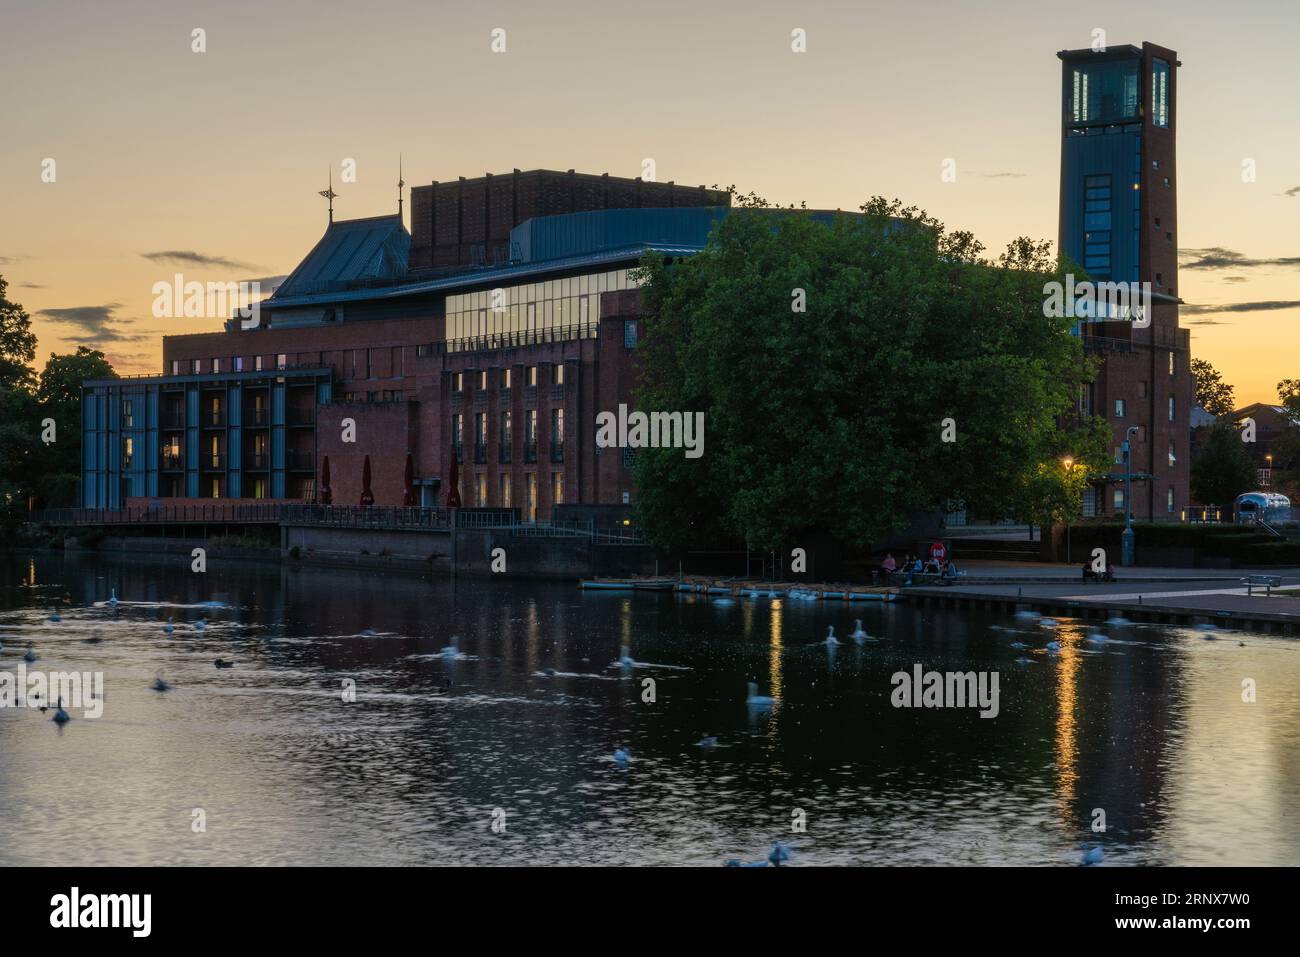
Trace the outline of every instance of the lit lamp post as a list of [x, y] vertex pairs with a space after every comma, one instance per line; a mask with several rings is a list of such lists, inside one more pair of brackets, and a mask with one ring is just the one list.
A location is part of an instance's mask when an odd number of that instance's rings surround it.
[[1265, 455], [1267, 466], [1267, 473], [1266, 484], [1271, 486], [1271, 479], [1272, 463], [1273, 457], [1271, 453]]
[[1125, 497], [1126, 525], [1122, 537], [1122, 553], [1121, 562], [1123, 566], [1128, 567], [1134, 565], [1135, 555], [1134, 532], [1132, 526], [1131, 503], [1131, 454], [1130, 437], [1140, 430], [1137, 426], [1128, 427], [1122, 446], [1125, 474]]
[[[1068, 514], [1067, 517], [1066, 527], [1067, 547], [1067, 564], [1071, 564], [1071, 526]], [[1062, 461], [1068, 476], [1072, 474], [1074, 463], [1073, 458], [1067, 457]]]

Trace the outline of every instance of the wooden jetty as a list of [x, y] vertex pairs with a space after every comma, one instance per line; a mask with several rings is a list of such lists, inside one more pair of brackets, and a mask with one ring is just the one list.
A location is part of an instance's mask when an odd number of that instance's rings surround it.
[[582, 579], [579, 584], [583, 590], [625, 592], [642, 590], [655, 591], [669, 591], [713, 597], [818, 601], [858, 602], [862, 601], [893, 602], [899, 599], [899, 588], [892, 586], [879, 586], [836, 583], [768, 582], [753, 580], [713, 578], [706, 576], [685, 576], [679, 579], [656, 577], [604, 578]]

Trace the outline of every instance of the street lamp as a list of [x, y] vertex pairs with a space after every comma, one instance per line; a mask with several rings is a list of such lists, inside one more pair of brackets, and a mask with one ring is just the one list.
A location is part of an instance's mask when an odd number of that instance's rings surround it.
[[[1067, 517], [1066, 527], [1067, 543], [1067, 564], [1071, 564], [1071, 526], [1068, 514]], [[1074, 462], [1071, 457], [1066, 457], [1062, 463], [1068, 475], [1072, 472]]]
[[1131, 504], [1131, 469], [1130, 464], [1131, 454], [1130, 437], [1139, 431], [1139, 427], [1132, 426], [1127, 429], [1122, 446], [1125, 474], [1125, 497], [1126, 525], [1122, 537], [1122, 553], [1121, 562], [1123, 566], [1128, 567], [1133, 566], [1135, 558], [1134, 533], [1132, 527]]

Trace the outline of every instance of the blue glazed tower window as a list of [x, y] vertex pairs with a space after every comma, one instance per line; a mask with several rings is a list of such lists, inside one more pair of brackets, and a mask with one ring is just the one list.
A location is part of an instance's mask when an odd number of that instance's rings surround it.
[[1153, 62], [1152, 83], [1152, 124], [1157, 127], [1167, 128], [1169, 124], [1169, 65], [1166, 61], [1156, 58]]
[[1111, 175], [1105, 174], [1085, 177], [1084, 240], [1084, 268], [1093, 276], [1108, 277], [1111, 266]]

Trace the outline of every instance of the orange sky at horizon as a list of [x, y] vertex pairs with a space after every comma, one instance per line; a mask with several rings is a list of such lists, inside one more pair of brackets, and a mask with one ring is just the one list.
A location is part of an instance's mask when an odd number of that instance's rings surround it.
[[[1026, 0], [794, 4], [770, 0], [656, 4], [499, 2], [447, 10], [409, 0], [370, 3], [222, 2], [45, 3], [6, 0], [0, 20], [0, 272], [35, 321], [42, 365], [49, 353], [87, 344], [105, 350], [122, 373], [160, 372], [161, 335], [218, 330], [220, 319], [154, 319], [151, 287], [160, 280], [238, 281], [287, 274], [322, 235], [327, 217], [319, 191], [332, 168], [338, 219], [395, 211], [398, 153], [409, 185], [537, 167], [634, 176], [653, 157], [659, 180], [750, 188], [774, 202], [851, 209], [876, 193], [924, 208], [954, 229], [970, 229], [995, 253], [1017, 235], [1056, 240], [1060, 145], [1060, 49], [1088, 47], [1096, 27], [1114, 44], [1156, 42], [1179, 52], [1178, 175], [1183, 324], [1192, 330], [1193, 356], [1212, 362], [1236, 389], [1237, 404], [1275, 401], [1278, 380], [1300, 377], [1300, 250], [1300, 125], [1280, 121], [1287, 96], [1300, 87], [1300, 61], [1289, 48], [1300, 27], [1300, 7], [1278, 0], [1241, 5], [1230, 15], [1208, 0], [1130, 4], [1101, 0], [1087, 8]], [[791, 53], [790, 32], [807, 30], [807, 53]], [[357, 182], [340, 182], [340, 162], [356, 159]], [[491, 52], [491, 30], [506, 29], [506, 53]], [[957, 181], [943, 182], [940, 166], [949, 157], [957, 162]], [[193, 29], [206, 30], [206, 53], [191, 52]], [[57, 181], [41, 182], [44, 159], [56, 160]], [[1242, 181], [1246, 160], [1255, 163], [1256, 180]]]

